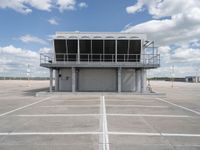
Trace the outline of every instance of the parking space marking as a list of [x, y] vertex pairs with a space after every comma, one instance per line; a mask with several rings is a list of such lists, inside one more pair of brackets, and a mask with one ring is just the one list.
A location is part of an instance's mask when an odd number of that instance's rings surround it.
[[22, 114], [20, 115], [14, 115], [12, 116], [23, 117], [84, 117], [95, 116], [99, 116], [99, 114], [41, 114], [27, 115]]
[[[2, 132], [1, 134], [0, 132], [0, 136], [11, 136], [22, 135], [20, 136], [27, 135], [95, 135], [104, 134], [101, 132]], [[112, 135], [124, 135], [147, 136], [157, 136], [174, 137], [200, 137], [200, 134], [185, 134], [169, 133], [156, 133], [140, 132], [107, 132], [107, 134]], [[106, 144], [106, 149], [104, 150], [109, 150], [109, 144]]]
[[145, 108], [168, 108], [168, 106], [163, 106], [157, 105], [153, 106], [141, 105], [105, 105], [108, 107], [132, 107]]
[[148, 133], [144, 132], [146, 133], [138, 132], [108, 132], [108, 134], [115, 135], [129, 135], [144, 136], [159, 136], [174, 137], [200, 137], [200, 134], [185, 134], [171, 133]]
[[0, 114], [0, 117], [10, 114], [16, 111], [21, 110], [23, 109], [34, 105], [45, 101], [51, 98], [52, 97], [48, 97], [43, 99], [42, 99], [33, 103], [26, 105], [22, 107], [20, 107], [16, 109], [6, 112], [2, 114]]
[[91, 135], [96, 134], [94, 135], [99, 134], [103, 134], [100, 132], [7, 132], [3, 133], [0, 133], [0, 136], [11, 135], [9, 136], [13, 135], [11, 136], [18, 135]]
[[123, 100], [118, 100], [114, 99], [116, 100], [109, 99], [105, 100], [108, 102], [112, 101], [117, 102], [124, 102], [122, 101], [129, 102], [144, 102], [147, 103], [145, 102], [150, 103], [155, 102], [155, 100], [125, 100], [127, 99]]
[[[83, 117], [98, 116], [102, 116], [103, 118], [103, 114], [27, 114], [29, 115], [25, 114], [21, 114], [17, 115], [13, 115], [11, 116], [22, 117]], [[108, 112], [107, 116], [113, 116], [128, 117], [159, 117], [174, 118], [197, 118], [193, 116], [183, 115], [157, 115], [151, 114], [153, 115], [149, 114], [109, 114]]]
[[72, 102], [78, 102], [76, 101], [81, 102], [86, 102], [84, 101], [89, 102], [99, 101], [98, 102], [100, 101], [96, 99], [94, 100], [95, 99], [91, 100], [93, 99], [90, 100], [86, 99], [88, 100], [70, 100], [66, 99], [62, 100], [57, 99], [59, 100], [52, 99], [51, 102], [65, 102], [63, 101]]
[[182, 115], [155, 115], [151, 114], [153, 115], [149, 114], [106, 114], [109, 116], [117, 116], [132, 117], [159, 117], [174, 118], [189, 118], [194, 116]]
[[183, 106], [170, 102], [161, 98], [156, 98], [156, 99], [161, 101], [172, 105], [180, 108], [194, 113], [198, 115], [200, 115], [200, 112], [193, 110]]
[[108, 133], [107, 120], [106, 111], [105, 100], [105, 96], [100, 96], [100, 104], [101, 102], [100, 109], [100, 116], [101, 114], [100, 121], [100, 129], [102, 132], [103, 133], [99, 135], [99, 150], [109, 150], [109, 144]]
[[64, 107], [65, 108], [70, 107], [74, 107], [72, 108], [77, 107], [99, 107], [99, 105], [54, 105], [52, 106], [41, 106], [39, 107], [50, 108], [63, 108]]
[[106, 150], [109, 150], [109, 140], [108, 133], [107, 118], [106, 110], [105, 101], [105, 96], [102, 96], [102, 100], [103, 110], [103, 132], [105, 136], [105, 140], [104, 138], [105, 142]]

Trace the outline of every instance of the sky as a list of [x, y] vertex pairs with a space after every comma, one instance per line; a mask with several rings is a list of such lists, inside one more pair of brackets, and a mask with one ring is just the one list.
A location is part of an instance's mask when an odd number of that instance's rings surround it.
[[158, 51], [161, 55], [161, 68], [148, 71], [148, 76], [157, 76], [162, 77], [170, 76], [173, 65], [174, 67], [174, 72], [176, 77], [184, 77], [190, 75], [200, 75], [200, 0], [0, 0], [0, 76], [26, 76], [28, 65], [31, 71], [31, 76], [48, 76], [48, 70], [44, 68], [39, 67], [39, 58], [41, 52], [51, 52], [52, 46], [51, 37], [58, 31], [76, 31], [99, 32], [121, 32], [146, 33], [149, 40], [154, 40], [158, 47]]

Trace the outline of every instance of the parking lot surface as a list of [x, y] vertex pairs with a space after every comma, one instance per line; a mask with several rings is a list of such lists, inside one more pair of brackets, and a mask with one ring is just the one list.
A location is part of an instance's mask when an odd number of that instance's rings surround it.
[[40, 97], [35, 97], [34, 94], [39, 89], [45, 89], [48, 85], [48, 81], [32, 81], [32, 84], [27, 81], [1, 81], [0, 92], [0, 150], [11, 150], [15, 149], [20, 150], [73, 150], [152, 150], [200, 150], [200, 84], [175, 84], [175, 87], [171, 88], [170, 83], [160, 82], [152, 82], [152, 86], [156, 92], [166, 93], [166, 96], [152, 95], [141, 95], [105, 94], [101, 93], [97, 94], [75, 94]]

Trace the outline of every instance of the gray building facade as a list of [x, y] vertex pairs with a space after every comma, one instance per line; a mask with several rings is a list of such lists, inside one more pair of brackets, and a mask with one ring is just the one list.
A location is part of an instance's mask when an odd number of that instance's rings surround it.
[[[55, 91], [82, 92], [146, 92], [146, 70], [156, 68], [160, 66], [160, 57], [155, 48], [153, 41], [148, 41], [145, 34], [123, 33], [108, 33], [94, 32], [90, 33], [82, 32], [57, 32], [53, 40], [53, 53], [40, 53], [40, 65], [50, 69], [50, 92], [55, 86]], [[53, 70], [55, 74], [55, 82], [53, 82]]]

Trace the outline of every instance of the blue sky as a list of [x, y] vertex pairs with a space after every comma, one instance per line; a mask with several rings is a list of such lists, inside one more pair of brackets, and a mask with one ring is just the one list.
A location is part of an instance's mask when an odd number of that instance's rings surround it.
[[[1, 54], [0, 59], [1, 66], [0, 75], [10, 75], [15, 74], [20, 75], [25, 75], [26, 71], [21, 69], [23, 73], [19, 73], [15, 70], [16, 66], [23, 66], [23, 61], [31, 64], [36, 76], [48, 75], [39, 67], [38, 56], [40, 51], [48, 51], [51, 47], [50, 37], [57, 31], [95, 31], [102, 32], [106, 31], [111, 32], [121, 32], [122, 30], [128, 32], [142, 32], [147, 34], [150, 39], [155, 41], [159, 47], [159, 51], [162, 57], [162, 67], [149, 73], [152, 76], [170, 76], [170, 68], [173, 64], [177, 72], [176, 76], [195, 75], [198, 71], [200, 60], [200, 40], [199, 42], [200, 34], [200, 2], [197, 0], [184, 0], [180, 1], [168, 0], [159, 1], [153, 0], [97, 0], [45, 0], [41, 1], [35, 0], [30, 1], [24, 0], [0, 0], [0, 18], [1, 22], [0, 27], [0, 50]], [[28, 59], [24, 57], [29, 56]]]

